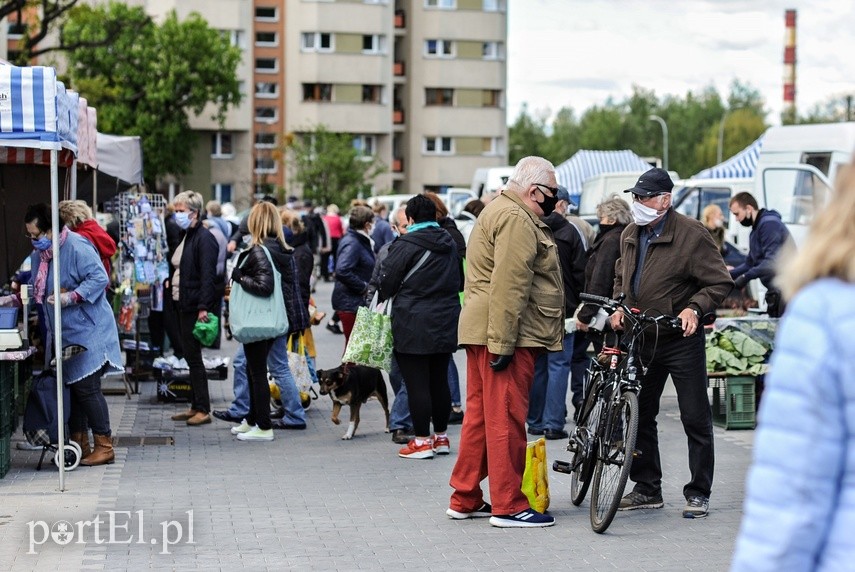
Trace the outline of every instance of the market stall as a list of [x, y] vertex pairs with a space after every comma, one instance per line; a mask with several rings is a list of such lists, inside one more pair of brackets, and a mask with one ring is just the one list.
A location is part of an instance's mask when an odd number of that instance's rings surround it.
[[[52, 233], [58, 237], [60, 229], [58, 206], [60, 198], [59, 164], [70, 167], [76, 158], [79, 103], [77, 94], [66, 91], [65, 86], [56, 78], [56, 70], [49, 67], [18, 67], [2, 63], [0, 67], [0, 149], [4, 150], [4, 161], [21, 163], [21, 156], [25, 164], [36, 168], [47, 163], [50, 169], [50, 201], [52, 209]], [[53, 291], [60, 292], [60, 268], [59, 241], [53, 241]], [[62, 347], [62, 311], [58, 302], [54, 310], [54, 347]], [[3, 198], [28, 196], [27, 188], [11, 187], [7, 181], [0, 179]], [[58, 419], [64, 419], [62, 384], [57, 383]], [[65, 491], [65, 467], [59, 462], [59, 490]], [[62, 360], [57, 360], [56, 371], [57, 379], [62, 379]], [[64, 426], [59, 422], [59, 443], [65, 443]], [[8, 445], [11, 434], [0, 439]], [[14, 241], [19, 244], [26, 241], [21, 238]], [[4, 243], [9, 246], [11, 241], [7, 239]], [[11, 228], [20, 228], [19, 223]]]

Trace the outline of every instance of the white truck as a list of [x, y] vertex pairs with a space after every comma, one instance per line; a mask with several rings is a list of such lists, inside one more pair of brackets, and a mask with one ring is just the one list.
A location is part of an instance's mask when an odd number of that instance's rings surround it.
[[470, 189], [474, 193], [477, 198], [482, 198], [486, 195], [498, 192], [503, 188], [513, 171], [514, 167], [507, 165], [506, 166], [477, 168], [474, 174]]

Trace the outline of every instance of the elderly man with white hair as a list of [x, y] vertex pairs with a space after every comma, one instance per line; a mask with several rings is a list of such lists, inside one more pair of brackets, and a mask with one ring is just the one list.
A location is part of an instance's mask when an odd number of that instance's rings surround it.
[[[459, 322], [459, 343], [465, 347], [467, 358], [467, 411], [461, 432], [459, 455], [449, 483], [454, 489], [447, 514], [454, 519], [490, 517], [490, 524], [499, 527], [544, 527], [554, 525], [554, 518], [532, 510], [526, 497], [520, 490], [525, 465], [526, 445], [525, 423], [537, 354], [562, 349], [564, 329], [564, 288], [555, 240], [547, 224], [539, 218], [551, 215], [557, 202], [558, 189], [553, 164], [539, 156], [520, 159], [502, 192], [484, 208], [472, 231], [467, 249], [467, 271], [463, 307]], [[491, 505], [484, 501], [481, 483], [488, 475]]]

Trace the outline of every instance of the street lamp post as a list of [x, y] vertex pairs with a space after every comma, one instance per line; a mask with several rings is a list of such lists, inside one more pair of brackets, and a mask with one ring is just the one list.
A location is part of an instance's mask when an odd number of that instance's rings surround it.
[[657, 115], [651, 114], [648, 119], [652, 121], [657, 121], [660, 125], [662, 129], [663, 135], [663, 167], [665, 171], [668, 171], [668, 130], [667, 125], [664, 119]]

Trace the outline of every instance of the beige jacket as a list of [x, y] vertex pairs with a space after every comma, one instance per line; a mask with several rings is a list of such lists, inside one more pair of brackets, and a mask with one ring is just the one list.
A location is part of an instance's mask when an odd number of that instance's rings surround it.
[[461, 345], [486, 345], [489, 352], [500, 355], [511, 355], [516, 347], [533, 347], [556, 351], [561, 349], [564, 329], [564, 297], [562, 276], [556, 247], [549, 227], [513, 193], [505, 191], [488, 204], [478, 218], [467, 246], [467, 268], [463, 309], [460, 314], [459, 341]]

